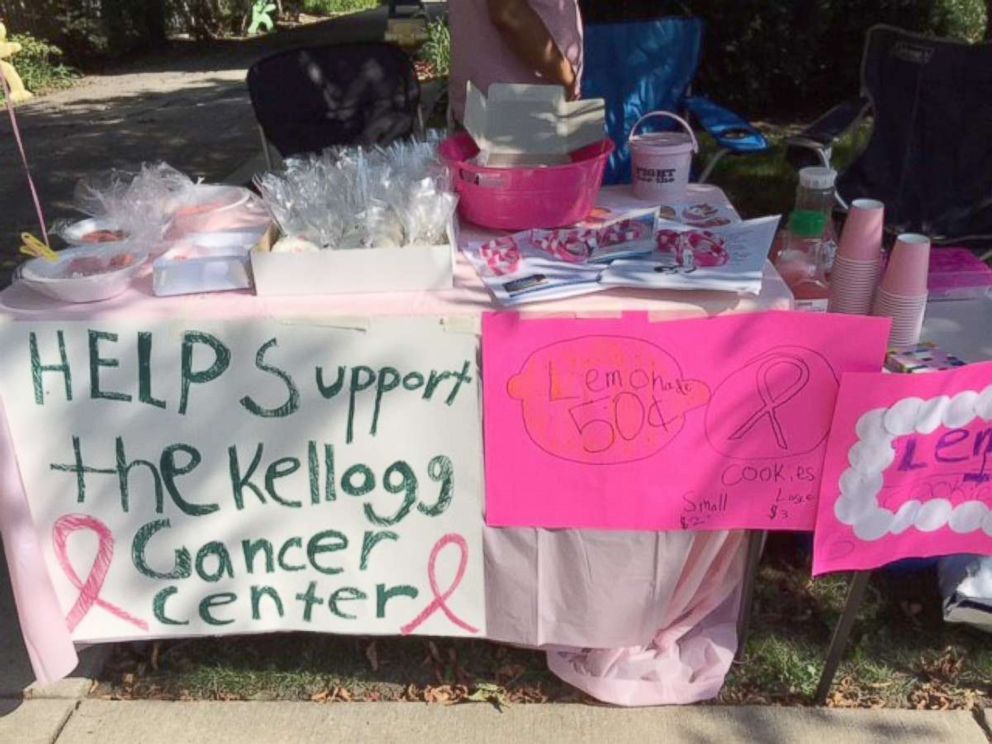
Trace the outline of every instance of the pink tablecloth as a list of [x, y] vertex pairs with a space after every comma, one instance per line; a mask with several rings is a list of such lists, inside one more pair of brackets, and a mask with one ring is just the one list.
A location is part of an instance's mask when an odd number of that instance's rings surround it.
[[719, 692], [736, 650], [736, 630], [746, 546], [743, 532], [680, 533], [614, 532], [511, 528], [485, 530], [488, 636], [492, 639], [547, 649], [549, 668], [564, 680], [603, 701], [621, 705], [682, 704], [710, 698]]
[[[745, 543], [740, 533], [609, 533], [571, 530], [487, 529], [485, 534], [489, 636], [499, 641], [547, 648], [552, 671], [601, 700], [626, 705], [685, 703], [714, 696], [721, 686], [736, 647], [735, 627]], [[0, 293], [0, 321], [69, 319], [162, 318], [175, 319], [320, 318], [327, 322], [354, 323], [368, 317], [417, 314], [474, 321], [492, 307], [483, 286], [464, 260], [458, 260], [455, 288], [447, 292], [276, 298], [259, 298], [245, 292], [170, 298], [153, 298], [149, 276], [122, 296], [100, 304], [60, 306], [17, 285]], [[24, 639], [38, 680], [43, 683], [68, 675], [78, 661], [41, 554], [4, 417], [0, 410], [0, 525]], [[610, 315], [626, 311], [645, 311], [658, 320], [791, 307], [791, 294], [770, 265], [766, 265], [764, 288], [759, 296], [743, 297], [711, 292], [642, 292], [617, 290], [535, 306], [530, 313], [583, 316]], [[604, 190], [604, 205], [627, 201], [622, 190]]]

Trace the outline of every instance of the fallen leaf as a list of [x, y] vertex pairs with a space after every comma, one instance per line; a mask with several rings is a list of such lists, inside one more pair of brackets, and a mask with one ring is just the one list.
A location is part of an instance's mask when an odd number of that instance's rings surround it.
[[424, 700], [428, 703], [440, 703], [445, 704], [450, 703], [452, 697], [450, 687], [445, 684], [440, 686], [432, 686], [425, 689], [424, 696]]
[[505, 691], [501, 686], [490, 683], [478, 683], [473, 692], [466, 697], [468, 701], [490, 703], [500, 710], [511, 705]]

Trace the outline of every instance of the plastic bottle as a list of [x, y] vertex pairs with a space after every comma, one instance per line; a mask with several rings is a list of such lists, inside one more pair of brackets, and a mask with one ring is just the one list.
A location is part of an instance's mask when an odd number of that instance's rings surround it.
[[836, 170], [823, 167], [808, 167], [800, 170], [795, 205], [789, 219], [787, 229], [780, 242], [780, 249], [775, 259], [775, 265], [792, 290], [797, 302], [797, 309], [825, 311], [828, 294], [828, 278], [836, 251], [836, 235], [832, 219], [832, 212], [835, 201]]

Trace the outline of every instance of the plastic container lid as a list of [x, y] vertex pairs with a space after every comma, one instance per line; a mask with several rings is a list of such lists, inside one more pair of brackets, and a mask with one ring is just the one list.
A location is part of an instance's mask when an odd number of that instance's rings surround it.
[[800, 184], [803, 188], [821, 190], [833, 188], [835, 184], [837, 173], [834, 169], [816, 166], [804, 167], [799, 172], [799, 178]]
[[638, 133], [631, 138], [630, 143], [632, 149], [645, 148], [673, 155], [692, 152], [695, 146], [691, 136], [684, 132], [661, 131], [663, 132], [654, 132]]

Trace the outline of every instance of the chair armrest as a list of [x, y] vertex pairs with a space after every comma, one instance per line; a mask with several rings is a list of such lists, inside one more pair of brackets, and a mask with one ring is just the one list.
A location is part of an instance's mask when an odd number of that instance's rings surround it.
[[691, 96], [686, 98], [685, 104], [691, 115], [696, 119], [706, 132], [712, 136], [720, 146], [734, 153], [762, 152], [769, 148], [769, 144], [763, 135], [739, 115], [701, 96]]
[[832, 108], [797, 135], [788, 138], [786, 144], [800, 146], [829, 146], [848, 132], [864, 117], [871, 105], [870, 101], [863, 97], [857, 97], [848, 100]]

